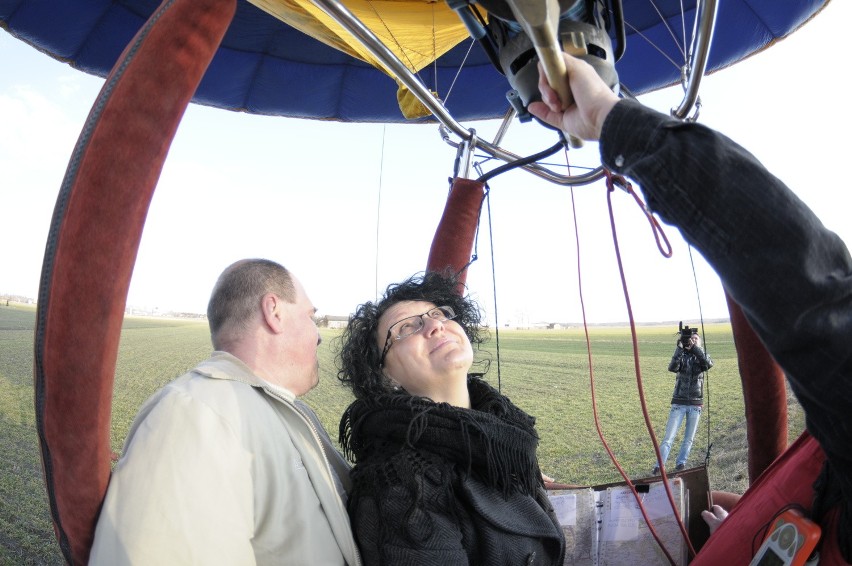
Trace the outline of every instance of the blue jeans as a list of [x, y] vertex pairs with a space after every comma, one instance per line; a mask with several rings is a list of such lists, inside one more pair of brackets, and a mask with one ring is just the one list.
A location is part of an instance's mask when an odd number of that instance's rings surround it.
[[685, 417], [686, 423], [683, 440], [676, 461], [676, 465], [686, 465], [687, 460], [693, 444], [693, 440], [697, 429], [702, 409], [702, 406], [672, 404], [666, 427], [664, 439], [660, 446], [660, 454], [662, 463], [666, 462], [678, 431]]

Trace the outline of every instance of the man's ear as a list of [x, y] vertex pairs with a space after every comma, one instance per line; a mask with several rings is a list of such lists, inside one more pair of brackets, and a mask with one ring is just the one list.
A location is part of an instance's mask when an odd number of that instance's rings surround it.
[[267, 325], [273, 332], [278, 333], [282, 331], [283, 327], [283, 301], [275, 293], [266, 293], [261, 299], [261, 312], [263, 319]]

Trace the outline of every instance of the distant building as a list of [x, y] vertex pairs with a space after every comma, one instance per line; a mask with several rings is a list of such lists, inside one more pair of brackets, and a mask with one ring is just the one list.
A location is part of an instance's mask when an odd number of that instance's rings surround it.
[[316, 320], [317, 327], [321, 327], [335, 329], [340, 329], [345, 328], [348, 323], [350, 316], [343, 316], [325, 315]]

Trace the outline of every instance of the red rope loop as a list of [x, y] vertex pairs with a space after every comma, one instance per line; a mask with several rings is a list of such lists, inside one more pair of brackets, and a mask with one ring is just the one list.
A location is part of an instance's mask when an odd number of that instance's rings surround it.
[[662, 227], [657, 219], [648, 208], [637, 192], [633, 189], [632, 184], [620, 175], [614, 174], [607, 169], [604, 169], [608, 191], [612, 192], [617, 187], [631, 195], [644, 213], [650, 224], [658, 249], [664, 257], [669, 258], [672, 256], [672, 247]]

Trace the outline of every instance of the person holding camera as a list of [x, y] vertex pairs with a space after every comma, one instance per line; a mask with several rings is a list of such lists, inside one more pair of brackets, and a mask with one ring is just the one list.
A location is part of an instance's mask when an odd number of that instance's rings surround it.
[[671, 408], [666, 427], [663, 441], [660, 445], [660, 461], [653, 468], [652, 475], [657, 475], [667, 460], [677, 433], [685, 419], [686, 423], [683, 440], [676, 459], [676, 470], [683, 470], [686, 466], [700, 418], [703, 405], [705, 373], [714, 363], [701, 347], [701, 339], [696, 329], [691, 329], [687, 326], [681, 330], [674, 353], [668, 367], [668, 371], [676, 373], [676, 381], [671, 403]]

